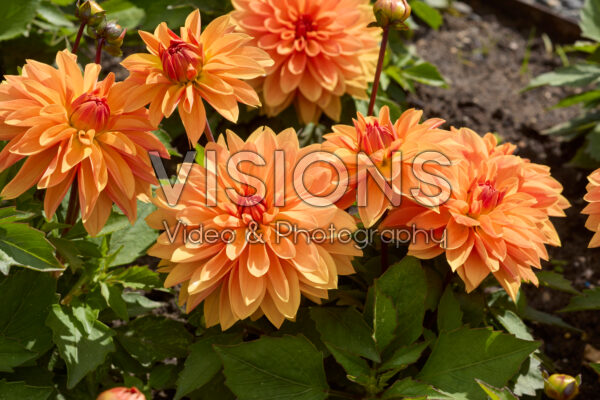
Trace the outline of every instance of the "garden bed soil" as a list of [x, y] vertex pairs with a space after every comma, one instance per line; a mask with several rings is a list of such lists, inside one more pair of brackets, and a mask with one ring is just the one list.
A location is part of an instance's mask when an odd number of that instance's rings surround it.
[[[541, 134], [546, 129], [578, 115], [577, 108], [550, 110], [567, 92], [562, 88], [541, 88], [521, 93], [531, 78], [560, 66], [560, 59], [553, 53], [548, 51], [539, 33], [543, 32], [543, 27], [533, 35], [530, 27], [513, 26], [511, 21], [488, 10], [478, 10], [478, 14], [470, 13], [461, 16], [447, 15], [439, 31], [428, 30], [417, 31], [415, 39], [418, 54], [437, 66], [450, 83], [449, 89], [420, 86], [416, 93], [409, 96], [411, 105], [425, 110], [426, 117], [443, 117], [448, 121], [446, 126], [469, 127], [481, 134], [492, 132], [519, 146], [518, 154], [535, 162], [551, 166], [553, 175], [564, 185], [564, 193], [573, 206], [567, 211], [568, 217], [554, 220], [563, 243], [563, 247], [550, 250], [551, 259], [564, 261], [564, 274], [579, 291], [600, 285], [600, 249], [586, 249], [592, 235], [584, 228], [585, 218], [579, 213], [586, 204], [582, 201], [589, 171], [572, 168], [566, 165], [581, 143], [565, 143]], [[574, 375], [581, 373], [584, 381], [580, 398], [586, 400], [599, 399], [600, 387], [598, 376], [587, 366], [588, 360], [600, 357], [593, 351], [600, 348], [600, 312], [557, 313], [559, 309], [567, 305], [571, 296], [554, 290], [525, 285], [525, 293], [531, 306], [539, 310], [559, 315], [568, 323], [582, 330], [583, 334], [536, 323], [530, 323], [535, 337], [543, 342], [543, 350], [554, 362], [557, 371]], [[545, 263], [543, 268], [552, 269], [551, 263]]]

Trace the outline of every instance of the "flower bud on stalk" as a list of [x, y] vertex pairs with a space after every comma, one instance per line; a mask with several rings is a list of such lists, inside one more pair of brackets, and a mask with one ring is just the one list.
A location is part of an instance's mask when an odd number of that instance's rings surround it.
[[581, 375], [576, 378], [563, 374], [554, 374], [550, 376], [544, 372], [544, 383], [545, 381], [544, 390], [546, 395], [553, 400], [573, 400], [579, 395], [579, 387], [581, 383]]
[[106, 12], [96, 1], [91, 0], [87, 0], [76, 8], [76, 16], [84, 23], [90, 26], [96, 27], [105, 20], [105, 16]]
[[97, 400], [146, 400], [146, 397], [138, 389], [134, 387], [130, 388], [121, 387], [117, 387], [106, 391], [100, 394]]
[[408, 26], [405, 22], [411, 14], [411, 8], [407, 1], [408, 0], [377, 0], [373, 7], [373, 10], [377, 21], [376, 25], [384, 28], [389, 26], [398, 30], [409, 30]]

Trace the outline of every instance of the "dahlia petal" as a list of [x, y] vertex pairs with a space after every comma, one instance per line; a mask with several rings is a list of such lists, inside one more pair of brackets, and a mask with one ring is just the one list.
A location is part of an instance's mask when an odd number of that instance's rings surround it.
[[35, 185], [40, 178], [47, 167], [55, 156], [57, 149], [55, 148], [50, 148], [27, 158], [27, 159], [16, 175], [3, 189], [0, 195], [3, 199], [13, 199], [18, 197], [34, 185]]
[[87, 219], [83, 223], [90, 236], [94, 237], [100, 232], [102, 228], [106, 223], [111, 213], [112, 209], [112, 201], [105, 193], [101, 193], [98, 198], [92, 211]]
[[66, 194], [71, 187], [73, 180], [75, 176], [75, 170], [70, 170], [66, 178], [59, 182], [55, 185], [47, 188], [44, 198], [44, 209], [45, 215], [47, 220], [51, 220]]
[[[266, 277], [263, 275], [257, 277], [254, 273], [243, 265], [239, 264], [239, 282], [241, 289], [242, 297], [245, 305], [248, 306], [258, 301], [259, 302], [264, 295], [266, 290]], [[244, 318], [255, 312], [257, 307], [247, 314]], [[231, 276], [235, 275], [234, 271]], [[248, 258], [251, 259], [252, 255]]]
[[193, 101], [191, 109], [189, 113], [180, 107], [179, 112], [180, 116], [190, 143], [193, 144], [197, 143], [204, 131], [207, 123], [205, 110], [201, 96], [197, 96]]
[[64, 75], [70, 78], [65, 82], [68, 87], [71, 87], [74, 93], [79, 94], [83, 92], [84, 82], [81, 71], [76, 61], [76, 57], [67, 50], [63, 50], [65, 51], [58, 52], [56, 58], [56, 63], [60, 71], [64, 73]]
[[261, 277], [267, 273], [269, 269], [270, 263], [268, 253], [265, 245], [261, 243], [255, 244], [249, 244], [249, 252], [247, 270], [253, 275], [257, 277]]
[[188, 15], [185, 21], [185, 26], [191, 33], [197, 37], [200, 37], [201, 33], [201, 17], [200, 13], [198, 9], [197, 9]]

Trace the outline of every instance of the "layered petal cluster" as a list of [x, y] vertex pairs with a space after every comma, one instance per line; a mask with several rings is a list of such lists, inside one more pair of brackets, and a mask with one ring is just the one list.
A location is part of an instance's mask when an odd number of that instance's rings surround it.
[[113, 203], [118, 205], [132, 222], [136, 220], [137, 196], [150, 196], [150, 185], [157, 183], [147, 151], [158, 151], [162, 157], [169, 157], [165, 148], [151, 132], [155, 127], [148, 122], [148, 111], [141, 107], [133, 107], [125, 101], [127, 94], [125, 85], [114, 82], [114, 74], [110, 74], [102, 81], [97, 81], [101, 66], [88, 63], [83, 74], [74, 55], [65, 49], [56, 55], [57, 68], [31, 60], [23, 67], [21, 76], [6, 76], [6, 82], [0, 83], [0, 139], [9, 141], [0, 153], [0, 172], [21, 160], [25, 161], [16, 176], [5, 186], [0, 195], [3, 199], [14, 199], [34, 185], [39, 189], [45, 189], [44, 207], [47, 218], [51, 218], [72, 184], [76, 183], [84, 226], [91, 235], [98, 233], [110, 215]]
[[589, 203], [581, 213], [588, 215], [588, 218], [586, 222], [586, 228], [594, 232], [594, 235], [589, 244], [590, 248], [600, 247], [600, 180], [600, 168], [590, 174], [588, 177], [587, 193], [583, 199]]
[[[359, 113], [353, 125], [337, 125], [332, 127], [333, 133], [324, 135], [325, 141], [322, 147], [324, 151], [332, 152], [342, 160], [349, 173], [349, 189], [346, 194], [338, 203], [339, 208], [347, 208], [357, 200], [358, 188], [362, 185], [366, 190], [366, 200], [358, 203], [359, 216], [366, 227], [372, 227], [392, 205], [390, 197], [385, 194], [377, 180], [370, 173], [359, 173], [368, 166], [374, 165], [391, 188], [405, 197], [435, 206], [435, 199], [446, 186], [439, 176], [428, 175], [429, 182], [425, 183], [415, 171], [423, 171], [425, 164], [430, 164], [432, 169], [439, 169], [450, 161], [450, 156], [457, 153], [462, 146], [446, 131], [437, 128], [445, 122], [440, 119], [430, 119], [421, 123], [422, 111], [412, 109], [404, 112], [396, 122], [391, 121], [388, 107], [383, 107], [378, 117], [366, 117]], [[394, 169], [392, 163], [395, 157], [401, 157], [399, 168]]]
[[[424, 230], [439, 240], [433, 241], [430, 236], [418, 233], [409, 246], [409, 254], [425, 259], [432, 258], [444, 253], [453, 272], [457, 272], [466, 285], [467, 291], [473, 291], [491, 272], [514, 300], [523, 281], [539, 283], [532, 268], [541, 268], [541, 259], [548, 260], [546, 245], [560, 245], [560, 241], [549, 217], [562, 215], [569, 204], [561, 194], [563, 188], [550, 174], [549, 169], [512, 154], [515, 148], [511, 145], [498, 146], [495, 138], [491, 133], [482, 138], [470, 129], [453, 130], [453, 137], [464, 146], [459, 162], [452, 169], [452, 194], [450, 199], [437, 209], [430, 209], [414, 203], [406, 203], [391, 212], [381, 225], [386, 228], [410, 227]], [[444, 241], [438, 239], [445, 236]]]
[[365, 99], [367, 86], [373, 79], [379, 44], [379, 29], [366, 27], [375, 20], [368, 0], [288, 0], [282, 1], [260, 0], [232, 0], [235, 10], [232, 15], [242, 30], [254, 38], [254, 44], [268, 52], [276, 63], [268, 69], [268, 76], [255, 82], [262, 91], [267, 114], [276, 115], [294, 102], [301, 121], [305, 123], [317, 121], [323, 112], [335, 121], [339, 120], [341, 111], [341, 96], [347, 94]]
[[273, 62], [265, 52], [249, 44], [252, 38], [242, 33], [234, 33], [235, 27], [228, 16], [219, 17], [213, 21], [201, 32], [200, 12], [196, 9], [186, 19], [185, 26], [180, 28], [180, 36], [170, 30], [163, 21], [152, 34], [142, 31], [138, 32], [147, 46], [148, 54], [135, 54], [126, 58], [122, 63], [130, 72], [130, 76], [125, 82], [130, 87], [129, 101], [138, 106], [150, 105], [150, 120], [157, 125], [163, 117], [169, 117], [177, 107], [190, 142], [196, 143], [204, 131], [206, 124], [206, 114], [203, 99], [224, 117], [233, 122], [237, 122], [239, 113], [238, 102], [258, 107], [261, 103], [254, 89], [243, 81], [265, 75], [265, 67], [271, 66]]
[[[181, 283], [180, 301], [190, 311], [204, 301], [204, 313], [208, 327], [219, 323], [224, 330], [239, 320], [250, 317], [257, 318], [264, 314], [278, 328], [285, 319], [293, 319], [297, 312], [302, 295], [316, 302], [328, 296], [328, 289], [336, 288], [338, 276], [353, 273], [351, 258], [363, 254], [346, 234], [356, 229], [353, 217], [333, 205], [323, 207], [311, 206], [293, 187], [293, 166], [305, 155], [318, 149], [318, 144], [300, 149], [295, 130], [289, 129], [277, 135], [268, 128], [260, 128], [245, 142], [230, 131], [227, 135], [227, 145], [223, 136], [206, 146], [207, 162], [206, 168], [194, 164], [177, 206], [169, 207], [162, 192], [156, 198], [158, 209], [146, 219], [150, 227], [165, 230], [148, 253], [163, 260], [164, 270], [169, 273], [165, 283], [168, 288]], [[326, 164], [316, 163], [302, 177], [306, 190], [316, 196], [328, 193], [332, 175]], [[236, 161], [230, 157], [235, 154], [250, 158], [252, 154], [262, 157], [263, 163], [254, 158]], [[211, 151], [217, 152], [214, 161], [207, 156]], [[264, 191], [258, 191], [262, 184], [254, 182], [257, 177], [264, 185]], [[230, 159], [234, 167], [227, 169]]]

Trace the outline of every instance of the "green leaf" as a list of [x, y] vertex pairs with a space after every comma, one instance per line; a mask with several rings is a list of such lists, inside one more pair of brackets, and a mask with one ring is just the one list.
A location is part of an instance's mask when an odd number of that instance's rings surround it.
[[513, 388], [514, 393], [518, 396], [535, 396], [538, 391], [544, 388], [544, 381], [542, 373], [542, 363], [540, 359], [536, 354], [537, 352], [529, 356], [530, 357], [523, 365]]
[[572, 297], [570, 303], [564, 308], [559, 311], [562, 312], [567, 312], [589, 310], [600, 310], [600, 288], [596, 288], [594, 289], [586, 290], [580, 295]]
[[359, 312], [352, 308], [313, 307], [310, 311], [311, 317], [315, 321], [317, 330], [319, 331], [322, 341], [353, 354], [364, 357], [376, 362], [380, 362], [381, 360], [374, 341], [371, 330]]
[[155, 308], [165, 305], [163, 303], [151, 300], [146, 297], [141, 293], [135, 292], [124, 292], [122, 296], [127, 305], [128, 314], [131, 318], [151, 312]]
[[540, 75], [533, 79], [526, 88], [525, 90], [527, 90], [546, 85], [555, 86], [560, 86], [581, 87], [586, 86], [600, 79], [600, 65], [587, 63], [582, 63], [574, 65], [560, 68], [554, 71]]
[[572, 95], [565, 98], [555, 105], [554, 108], [563, 108], [570, 107], [579, 103], [585, 103], [585, 104], [594, 102], [600, 100], [600, 90], [594, 90], [578, 94]]
[[196, 164], [197, 164], [204, 167], [205, 159], [205, 149], [202, 145], [196, 144], [195, 148], [196, 152], [195, 160]]
[[577, 295], [581, 293], [578, 290], [574, 289], [570, 281], [566, 279], [563, 275], [552, 271], [538, 271], [536, 274], [542, 285], [558, 290]]
[[387, 388], [382, 397], [383, 400], [401, 399], [412, 399], [435, 400], [447, 400], [454, 399], [454, 397], [437, 390], [427, 384], [413, 380], [412, 378], [406, 378], [395, 382], [388, 390]]
[[133, 266], [125, 268], [120, 271], [115, 271], [111, 280], [113, 279], [126, 287], [134, 289], [145, 289], [147, 290], [159, 287], [161, 286], [161, 279], [159, 274], [146, 266]]
[[[138, 202], [138, 219], [133, 227], [129, 225], [124, 229], [120, 229], [112, 233], [111, 240], [111, 246], [112, 254], [118, 252], [110, 266], [115, 266], [127, 264], [134, 262], [139, 256], [143, 254], [148, 247], [154, 243], [159, 234], [148, 226], [144, 220], [155, 208], [151, 203]], [[119, 247], [115, 248], [116, 243]]]
[[170, 364], [161, 364], [153, 368], [149, 376], [148, 380], [148, 384], [153, 388], [158, 390], [162, 390], [170, 388], [174, 388], [177, 377], [177, 366]]
[[398, 328], [395, 334], [398, 346], [412, 344], [422, 333], [422, 324], [425, 312], [425, 300], [427, 289], [425, 274], [418, 260], [412, 257], [405, 257], [403, 260], [391, 266], [381, 277], [376, 280], [376, 289], [381, 293], [391, 298], [398, 314]]
[[216, 346], [217, 351], [223, 362], [227, 385], [240, 400], [323, 400], [327, 398], [328, 387], [325, 374], [322, 355], [308, 340], [301, 336], [285, 336], [280, 338], [264, 337], [254, 341], [233, 346]]
[[127, 324], [117, 329], [117, 338], [120, 344], [136, 359], [143, 364], [148, 364], [168, 358], [179, 357], [184, 357], [188, 354], [190, 345], [192, 340], [192, 336], [186, 329], [183, 323], [167, 318], [161, 317], [154, 315], [149, 315], [134, 320]]
[[431, 86], [438, 87], [447, 88], [448, 85], [443, 77], [435, 66], [429, 63], [424, 62], [419, 64], [402, 70], [403, 75], [408, 78], [420, 83]]
[[37, 353], [28, 350], [23, 346], [14, 340], [8, 339], [4, 336], [0, 336], [0, 372], [14, 372], [13, 368], [21, 365], [37, 357]]
[[0, 223], [0, 250], [20, 264], [25, 267], [41, 271], [62, 271], [64, 268], [53, 254], [55, 250], [51, 243], [46, 239], [43, 233], [25, 224], [15, 223]]
[[502, 314], [498, 313], [493, 313], [496, 318], [507, 331], [512, 334], [517, 338], [530, 341], [533, 340], [533, 336], [529, 332], [525, 324], [518, 315], [513, 312], [509, 310], [502, 310]]
[[0, 340], [0, 370], [8, 372], [12, 369], [48, 350], [51, 346], [51, 331], [45, 326], [44, 322], [50, 310], [51, 305], [55, 300], [56, 281], [51, 275], [24, 269], [18, 269], [8, 276], [0, 278]]
[[485, 397], [475, 379], [481, 379], [495, 386], [502, 387], [518, 372], [523, 361], [540, 346], [540, 343], [522, 340], [510, 335], [486, 329], [473, 329], [463, 328], [457, 330], [441, 333], [430, 356], [417, 378], [450, 393], [466, 393], [469, 400], [484, 400]]
[[491, 386], [477, 379], [477, 382], [481, 388], [488, 396], [492, 400], [518, 400], [516, 396], [511, 393], [507, 388], [499, 389]]
[[519, 309], [519, 314], [525, 319], [529, 320], [534, 321], [548, 325], [554, 326], [569, 330], [579, 332], [583, 331], [567, 323], [562, 319], [558, 316], [540, 311], [533, 308], [526, 304], [525, 307]]
[[419, 0], [415, 0], [410, 3], [413, 13], [420, 19], [432, 28], [436, 30], [441, 26], [443, 22], [443, 18], [441, 14], [435, 9], [430, 6], [424, 2]]
[[42, 387], [30, 386], [23, 382], [8, 382], [5, 380], [0, 380], [0, 400], [47, 400], [54, 390], [50, 387]]
[[423, 352], [429, 345], [431, 341], [426, 341], [421, 343], [415, 343], [409, 346], [399, 347], [401, 348], [396, 349], [392, 356], [387, 360], [384, 363], [379, 369], [384, 370], [396, 368], [404, 368], [411, 364], [412, 364], [419, 360]]
[[367, 387], [377, 384], [371, 370], [366, 360], [356, 355], [326, 343], [326, 347], [330, 351], [337, 362], [343, 367], [347, 374], [347, 378], [351, 381]]
[[454, 296], [452, 289], [447, 287], [440, 300], [437, 313], [437, 324], [439, 332], [453, 330], [461, 327], [463, 314], [458, 301]]
[[57, 27], [74, 27], [73, 22], [68, 19], [65, 15], [60, 8], [54, 5], [46, 3], [42, 3], [37, 9], [38, 13], [44, 20]]
[[564, 123], [555, 126], [541, 133], [545, 135], [563, 136], [564, 140], [572, 140], [588, 132], [597, 126], [600, 119], [600, 112], [593, 111], [591, 112], [586, 112], [583, 114]]
[[[67, 388], [72, 389], [89, 373], [96, 370], [104, 361], [107, 355], [115, 350], [112, 337], [114, 333], [111, 329], [96, 319], [90, 319], [94, 316], [81, 309], [84, 307], [64, 307], [54, 304], [46, 322], [53, 332], [53, 339], [58, 348], [59, 354], [66, 364], [68, 373]], [[91, 327], [87, 333], [81, 320], [76, 317], [80, 315], [85, 315], [88, 323]], [[79, 313], [74, 312], [79, 309]]]
[[202, 339], [190, 347], [190, 354], [186, 360], [183, 370], [181, 372], [177, 381], [177, 388], [175, 400], [178, 400], [192, 392], [199, 389], [212, 380], [221, 369], [222, 364], [220, 359], [213, 347], [214, 344], [228, 344], [241, 341], [241, 337], [236, 334], [227, 334], [214, 336]]
[[600, 377], [600, 363], [590, 363], [589, 365]]
[[375, 295], [375, 301], [373, 318], [374, 336], [373, 336], [378, 347], [381, 350], [385, 349], [395, 338], [399, 323], [398, 319], [399, 317], [398, 312], [391, 297], [386, 295], [379, 290], [377, 284], [374, 285]]
[[586, 0], [584, 6], [581, 11], [581, 22], [580, 26], [582, 30], [582, 35], [597, 42], [600, 42], [600, 3], [595, 0]]
[[122, 297], [122, 289], [114, 285], [109, 285], [104, 282], [100, 282], [100, 287], [101, 293], [103, 297], [106, 301], [108, 305], [116, 314], [120, 319], [124, 320], [128, 320], [129, 316], [127, 310], [127, 305]]
[[[131, 0], [132, 3], [145, 11], [145, 17], [142, 23], [142, 29], [147, 30], [154, 30], [156, 26], [162, 22], [167, 22], [168, 27], [174, 27], [183, 26], [187, 16], [193, 9], [194, 5], [186, 1], [168, 0], [154, 0], [150, 2], [146, 0]], [[206, 0], [202, 0], [202, 2], [206, 2]]]
[[108, 20], [116, 19], [121, 26], [129, 30], [133, 30], [141, 24], [145, 17], [145, 13], [144, 9], [135, 6], [132, 2], [125, 0], [108, 0], [103, 2], [102, 1], [102, 6], [106, 12], [106, 16]]
[[0, 41], [14, 38], [28, 32], [28, 25], [33, 21], [40, 3], [40, 0], [2, 0], [2, 10], [0, 13]]

